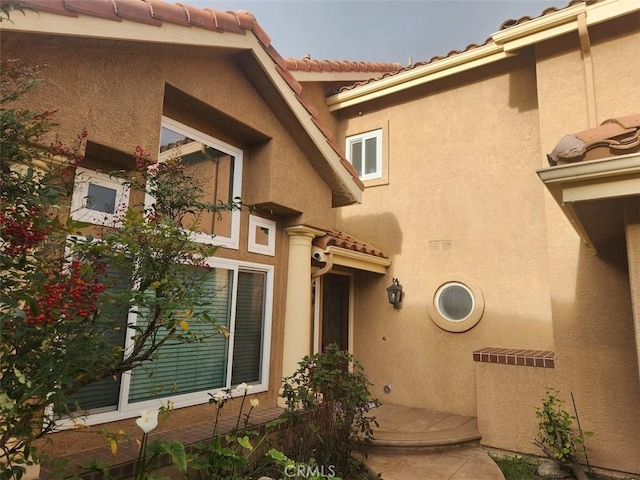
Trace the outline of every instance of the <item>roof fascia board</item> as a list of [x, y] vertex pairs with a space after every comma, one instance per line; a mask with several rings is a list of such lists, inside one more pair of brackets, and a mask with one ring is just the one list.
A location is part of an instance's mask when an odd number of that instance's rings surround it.
[[[547, 31], [556, 27], [566, 25], [576, 21], [578, 14], [585, 12], [585, 3], [580, 3], [553, 13], [529, 20], [521, 24], [512, 26], [493, 34], [490, 38], [499, 45], [503, 45], [521, 38]], [[577, 22], [574, 27], [577, 29]]]
[[578, 30], [578, 16], [585, 12], [587, 27], [600, 23], [640, 10], [640, 3], [635, 0], [605, 0], [591, 5], [580, 3], [562, 10], [527, 21], [520, 25], [516, 25], [494, 34], [490, 37], [499, 45], [503, 45], [504, 51], [512, 51], [562, 35]]
[[504, 52], [502, 48], [494, 44], [488, 44], [460, 54], [384, 78], [366, 85], [343, 92], [327, 98], [327, 102], [330, 111], [334, 111], [358, 104], [427, 83], [509, 57], [514, 54]]
[[333, 266], [337, 265], [347, 267], [368, 271], [376, 273], [385, 274], [388, 268], [391, 264], [391, 260], [386, 258], [375, 256], [361, 252], [354, 251], [339, 247], [334, 246], [330, 246], [325, 249], [325, 253], [330, 254], [333, 259]]
[[339, 156], [331, 146], [328, 141], [312, 120], [308, 112], [296, 97], [295, 93], [289, 86], [282, 76], [278, 73], [272, 59], [263, 48], [258, 48], [253, 50], [256, 57], [261, 64], [263, 69], [282, 94], [285, 101], [319, 150], [327, 160], [332, 169], [348, 189], [354, 200], [354, 203], [362, 203], [362, 191], [356, 183], [351, 175], [342, 164]]
[[288, 70], [298, 82], [320, 82], [324, 83], [329, 82], [354, 82], [370, 80], [370, 79], [382, 77], [386, 73], [380, 72], [311, 72], [296, 70]]
[[537, 170], [537, 174], [545, 184], [555, 184], [559, 183], [563, 184], [588, 180], [603, 180], [609, 177], [619, 177], [636, 175], [640, 177], [640, 153], [631, 154], [583, 162], [578, 162], [570, 164], [544, 168]]
[[565, 187], [563, 190], [562, 199], [564, 203], [596, 200], [623, 197], [636, 195], [640, 195], [640, 177], [634, 175], [633, 177], [618, 179], [614, 182], [600, 183], [582, 183]]
[[15, 31], [19, 32], [93, 38], [101, 39], [182, 45], [242, 49], [249, 49], [253, 47], [255, 39], [253, 35], [209, 31], [198, 27], [187, 27], [166, 22], [160, 27], [145, 24], [124, 19], [120, 21], [107, 20], [97, 17], [86, 15], [81, 15], [82, 21], [78, 21], [77, 17], [60, 15], [43, 11], [33, 12], [27, 10], [24, 17], [19, 18], [14, 22], [2, 22], [0, 30]]

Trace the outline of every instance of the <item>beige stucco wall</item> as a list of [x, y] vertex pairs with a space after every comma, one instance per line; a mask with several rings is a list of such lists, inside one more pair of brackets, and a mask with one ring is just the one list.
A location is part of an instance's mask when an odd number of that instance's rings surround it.
[[640, 198], [631, 198], [626, 201], [625, 206], [626, 237], [627, 243], [627, 254], [628, 258], [632, 305], [634, 322], [636, 349], [637, 358], [639, 367], [639, 376], [640, 374]]
[[[640, 472], [640, 460], [634, 452], [640, 440], [640, 386], [625, 239], [619, 238], [595, 256], [584, 246], [550, 195], [545, 194], [548, 234], [548, 254], [557, 369], [556, 386], [568, 395], [574, 392], [583, 427], [596, 433], [588, 441], [589, 457], [595, 465], [636, 473]], [[585, 70], [575, 37], [539, 45], [537, 69], [542, 147], [548, 152], [563, 134], [589, 128], [586, 106]], [[612, 22], [608, 31], [603, 27], [595, 28], [592, 37], [593, 75], [598, 123], [608, 118], [627, 115], [640, 110], [636, 86], [640, 80], [640, 61], [635, 53], [640, 37], [638, 30], [640, 16], [636, 15], [625, 20]], [[630, 25], [635, 29], [635, 34], [628, 35]], [[638, 284], [631, 284], [637, 297]]]
[[[393, 263], [387, 277], [356, 280], [355, 354], [363, 363], [381, 401], [478, 416], [485, 443], [511, 450], [536, 451], [529, 443], [535, 429], [535, 408], [548, 386], [559, 389], [565, 401], [574, 393], [583, 427], [596, 433], [587, 444], [592, 465], [629, 472], [640, 472], [636, 448], [640, 440], [640, 391], [633, 315], [624, 237], [596, 256], [587, 250], [534, 171], [547, 165], [545, 156], [565, 134], [588, 129], [584, 66], [576, 33], [524, 51], [516, 58], [339, 112], [339, 133], [343, 137], [381, 127], [388, 184], [365, 189], [363, 204], [340, 209], [339, 227], [389, 252]], [[592, 52], [598, 121], [639, 111], [638, 15], [593, 30]], [[484, 293], [485, 313], [476, 327], [464, 333], [447, 333], [430, 321], [426, 308], [440, 282], [459, 276], [473, 280]], [[556, 369], [473, 364], [471, 351], [485, 346], [556, 351]], [[387, 302], [384, 288], [397, 276], [406, 291], [401, 311], [394, 311]], [[382, 392], [385, 383], [392, 387], [390, 395]]]
[[[482, 435], [482, 444], [489, 447], [517, 452], [541, 455], [541, 450], [532, 443], [538, 432], [538, 420], [534, 413], [545, 396], [547, 388], [556, 384], [555, 369], [547, 368], [540, 368], [484, 363], [476, 363], [478, 427]], [[564, 406], [570, 410], [570, 398]]]
[[[472, 351], [488, 346], [551, 350], [553, 343], [548, 287], [544, 281], [548, 274], [545, 259], [546, 239], [542, 185], [535, 182], [534, 171], [538, 164], [539, 143], [534, 68], [520, 57], [499, 68], [436, 83], [395, 105], [382, 105], [375, 111], [360, 105], [358, 114], [341, 120], [341, 131], [347, 135], [383, 127], [383, 148], [389, 164], [388, 185], [366, 188], [362, 205], [341, 209], [340, 227], [382, 248], [394, 260], [388, 278], [376, 281], [374, 289], [356, 286], [356, 324], [355, 353], [363, 362], [383, 402], [398, 403], [468, 415], [476, 415], [476, 379]], [[485, 313], [477, 326], [466, 333], [451, 333], [440, 329], [430, 318], [426, 309], [438, 286], [461, 275], [474, 281], [484, 293]], [[384, 289], [397, 276], [406, 291], [401, 310], [395, 312], [387, 302]], [[384, 384], [392, 385], [391, 395], [381, 393]]]

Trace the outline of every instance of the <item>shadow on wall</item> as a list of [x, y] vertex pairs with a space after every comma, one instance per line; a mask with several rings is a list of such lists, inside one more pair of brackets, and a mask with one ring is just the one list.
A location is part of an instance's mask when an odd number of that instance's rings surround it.
[[538, 110], [537, 80], [536, 76], [535, 57], [528, 62], [525, 62], [526, 56], [532, 57], [533, 51], [523, 52], [520, 61], [522, 66], [509, 72], [509, 107], [513, 108], [517, 108], [519, 112]]
[[565, 393], [574, 392], [584, 429], [596, 432], [594, 436], [588, 439], [587, 447], [592, 465], [632, 472], [640, 472], [640, 459], [630, 453], [640, 440], [640, 410], [638, 404], [640, 389], [637, 354], [624, 237], [619, 237], [599, 247], [599, 253], [596, 257], [582, 244], [577, 272], [576, 295], [572, 305], [554, 304], [554, 335], [556, 342], [556, 363], [561, 384], [557, 386]]
[[349, 234], [354, 236], [364, 242], [371, 244], [380, 249], [390, 258], [397, 254], [401, 253], [402, 242], [403, 238], [401, 229], [398, 221], [395, 215], [391, 212], [381, 212], [379, 213], [366, 215], [345, 217], [343, 213], [338, 221], [339, 229], [343, 230]]

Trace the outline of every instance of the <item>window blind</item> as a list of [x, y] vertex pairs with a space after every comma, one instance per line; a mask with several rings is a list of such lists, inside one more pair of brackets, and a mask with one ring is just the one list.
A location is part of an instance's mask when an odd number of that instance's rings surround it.
[[[203, 338], [201, 343], [188, 342], [184, 343], [177, 340], [170, 340], [159, 349], [156, 357], [145, 366], [136, 368], [132, 372], [129, 393], [129, 402], [133, 403], [146, 400], [224, 387], [226, 382], [228, 347], [227, 339], [223, 335], [217, 334], [210, 324], [187, 319], [191, 332]], [[233, 271], [220, 268], [216, 268], [207, 272], [204, 282], [203, 289], [207, 305], [199, 307], [194, 313], [194, 318], [199, 311], [205, 310], [216, 319], [218, 325], [230, 326], [231, 304], [231, 296], [233, 289]], [[144, 321], [145, 313], [141, 308], [138, 317], [140, 322]]]
[[240, 271], [238, 277], [238, 285], [233, 355], [232, 370], [232, 386], [244, 382], [259, 382], [261, 374], [260, 370], [262, 355], [266, 274], [266, 272]]
[[[110, 294], [102, 298], [98, 315], [98, 320], [103, 327], [104, 334], [113, 346], [124, 347], [127, 328], [129, 305], [127, 300], [117, 295], [130, 289], [130, 278], [128, 274], [113, 267], [107, 266], [105, 283], [107, 287], [105, 293]], [[98, 413], [116, 410], [118, 404], [120, 388], [120, 377], [115, 378], [109, 377], [88, 385], [82, 388], [70, 397], [69, 407], [80, 412]]]

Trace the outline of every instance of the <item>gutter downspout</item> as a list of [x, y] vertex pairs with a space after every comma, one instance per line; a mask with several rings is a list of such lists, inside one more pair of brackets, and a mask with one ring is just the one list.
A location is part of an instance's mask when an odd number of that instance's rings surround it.
[[319, 277], [329, 272], [333, 267], [334, 262], [333, 257], [333, 253], [324, 253], [327, 255], [327, 259], [324, 266], [321, 268], [312, 272], [311, 276], [312, 280], [314, 280]]
[[595, 89], [594, 80], [593, 61], [591, 53], [591, 47], [587, 24], [586, 12], [582, 12], [577, 16], [578, 32], [585, 72], [585, 84], [587, 100], [587, 105], [588, 123], [590, 129], [598, 126], [596, 104]]

